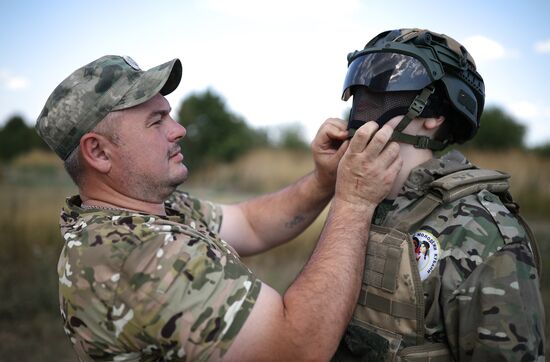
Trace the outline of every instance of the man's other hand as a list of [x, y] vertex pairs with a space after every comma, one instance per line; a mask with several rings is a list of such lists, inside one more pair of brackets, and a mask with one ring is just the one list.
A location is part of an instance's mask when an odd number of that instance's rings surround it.
[[348, 135], [345, 121], [335, 118], [328, 118], [321, 126], [311, 144], [312, 151], [315, 164], [315, 170], [314, 174], [321, 188], [329, 190], [332, 194], [335, 185], [338, 165], [347, 148], [349, 143], [346, 139]]

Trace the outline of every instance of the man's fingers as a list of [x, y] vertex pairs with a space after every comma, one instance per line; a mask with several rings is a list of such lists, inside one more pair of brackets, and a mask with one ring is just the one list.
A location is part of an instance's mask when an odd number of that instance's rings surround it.
[[333, 146], [335, 142], [342, 141], [346, 139], [348, 133], [346, 129], [346, 125], [340, 120], [333, 118], [325, 121], [319, 130], [312, 144], [313, 146], [317, 146], [323, 149], [332, 148], [337, 148]]
[[389, 161], [389, 165], [387, 168], [388, 176], [389, 174], [393, 180], [401, 169], [403, 164], [403, 161], [399, 154], [399, 145], [395, 142], [391, 142], [387, 148], [384, 152], [388, 151], [389, 152], [387, 156]]
[[350, 142], [349, 150], [353, 153], [359, 153], [363, 152], [371, 140], [378, 128], [378, 124], [375, 122], [367, 122], [356, 131]]
[[400, 148], [397, 142], [391, 142], [386, 144], [384, 148], [376, 157], [376, 161], [381, 162], [382, 166], [388, 168], [398, 157]]
[[349, 140], [345, 140], [342, 144], [338, 149], [336, 153], [337, 158], [340, 159], [341, 159], [348, 148], [349, 146]]
[[372, 138], [372, 139], [366, 147], [366, 151], [370, 159], [374, 159], [378, 157], [385, 149], [392, 134], [393, 130], [388, 126], [383, 126]]
[[331, 137], [339, 140], [343, 140], [347, 138], [348, 132], [344, 126], [340, 124], [328, 124], [327, 127], [327, 134]]
[[328, 123], [325, 127], [325, 132], [324, 134], [325, 138], [323, 143], [327, 143], [331, 144], [335, 141], [342, 141], [346, 139], [348, 134], [348, 131], [344, 128], [341, 127], [337, 124]]

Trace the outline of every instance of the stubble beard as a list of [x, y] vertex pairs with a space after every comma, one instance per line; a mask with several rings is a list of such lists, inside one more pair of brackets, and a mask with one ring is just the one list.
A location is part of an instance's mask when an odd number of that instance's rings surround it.
[[130, 164], [125, 173], [127, 175], [123, 179], [122, 186], [125, 193], [129, 196], [138, 200], [145, 201], [151, 203], [163, 203], [177, 188], [179, 186], [186, 181], [188, 173], [184, 165], [182, 165], [185, 169], [181, 174], [175, 175], [167, 175], [163, 178], [156, 177], [145, 172], [134, 171], [136, 170]]

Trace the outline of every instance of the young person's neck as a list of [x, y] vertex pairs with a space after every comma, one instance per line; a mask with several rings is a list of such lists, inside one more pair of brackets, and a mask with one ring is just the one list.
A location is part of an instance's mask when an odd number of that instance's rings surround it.
[[400, 155], [403, 161], [403, 165], [386, 199], [395, 199], [401, 190], [412, 169], [432, 158], [433, 158], [433, 151], [428, 149], [420, 149], [416, 148], [412, 145], [400, 143]]

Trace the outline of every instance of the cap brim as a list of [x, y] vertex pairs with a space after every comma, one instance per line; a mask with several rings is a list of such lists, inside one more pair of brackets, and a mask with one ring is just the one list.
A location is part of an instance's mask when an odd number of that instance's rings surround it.
[[121, 100], [112, 110], [120, 110], [136, 106], [147, 101], [159, 93], [163, 95], [166, 95], [174, 91], [180, 83], [182, 75], [182, 65], [180, 60], [177, 58], [150, 69], [142, 73], [134, 85], [124, 96]]

